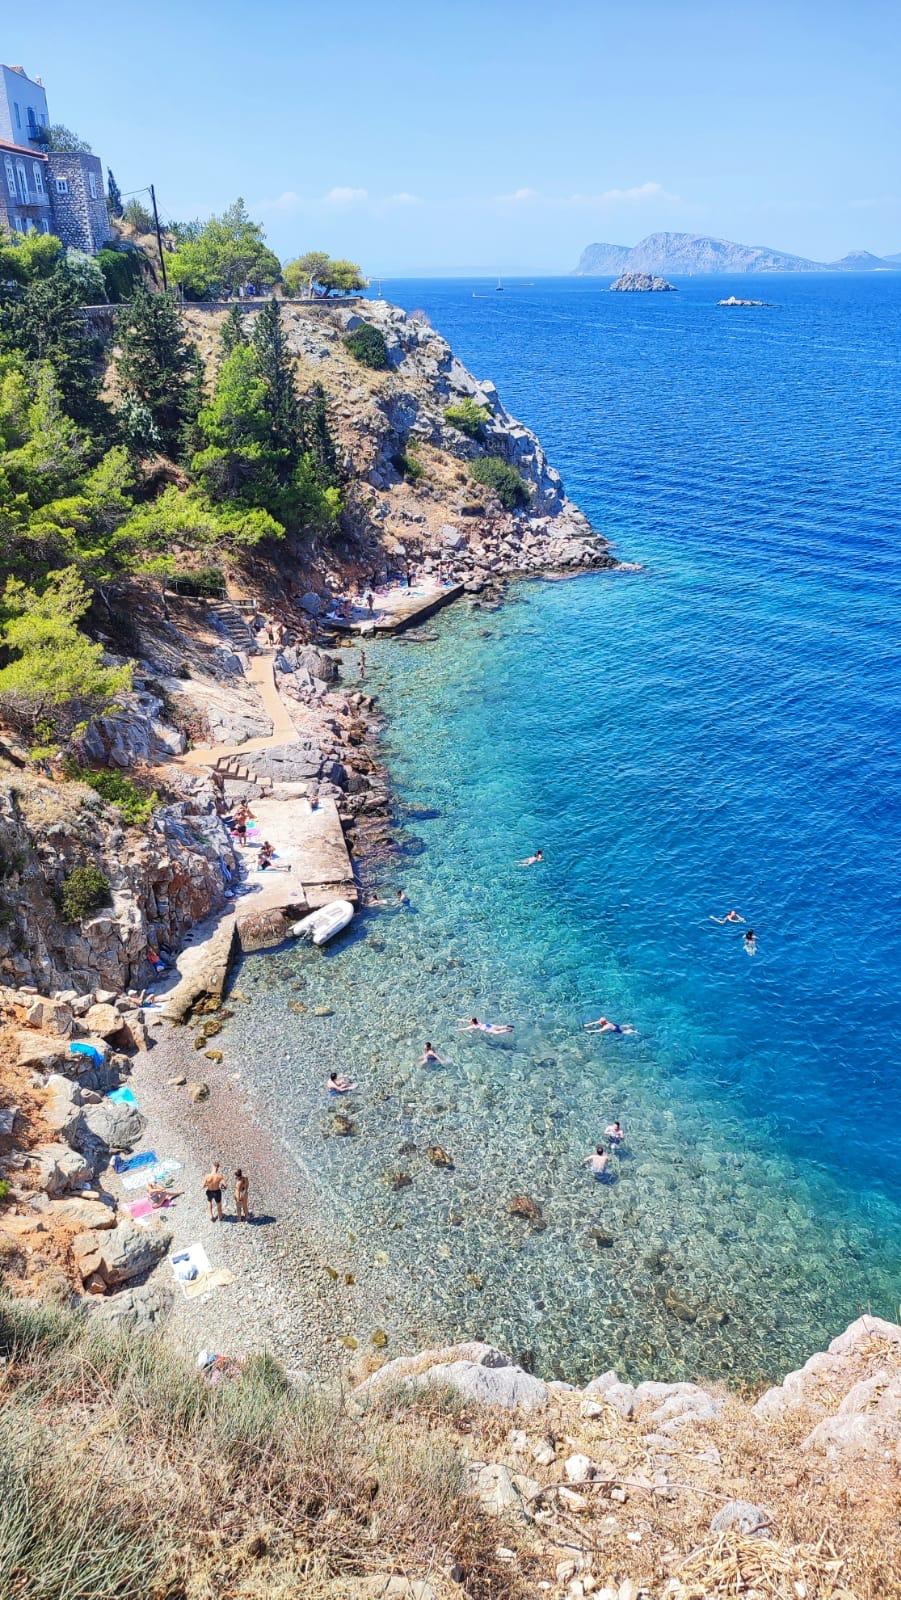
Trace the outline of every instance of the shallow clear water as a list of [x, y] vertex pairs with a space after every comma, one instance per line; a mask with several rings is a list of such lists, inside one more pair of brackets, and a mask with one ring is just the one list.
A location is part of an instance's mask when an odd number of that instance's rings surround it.
[[[462, 355], [541, 436], [575, 499], [643, 572], [521, 587], [497, 614], [456, 608], [435, 624], [438, 642], [367, 647], [371, 682], [391, 720], [386, 741], [406, 839], [398, 870], [412, 909], [370, 916], [332, 953], [293, 950], [246, 962], [239, 984], [252, 1000], [230, 1026], [229, 1047], [367, 1258], [407, 1268], [393, 1315], [408, 1327], [490, 1337], [545, 1371], [578, 1378], [603, 1369], [755, 1377], [785, 1369], [864, 1308], [896, 1315], [901, 1207], [898, 849], [898, 493], [901, 486], [901, 281], [815, 278], [764, 280], [772, 311], [721, 311], [714, 302], [748, 282], [686, 280], [676, 296], [611, 296], [594, 283], [561, 279], [474, 301], [470, 284], [385, 285], [392, 299], [424, 307]], [[359, 1076], [355, 1139], [332, 1138], [321, 1086], [332, 1063]], [[599, 1187], [579, 1163], [613, 1115], [627, 1128], [615, 1182]], [[454, 1018], [472, 1013], [517, 1024], [513, 1037], [492, 1041], [455, 1033]], [[746, 957], [738, 930], [708, 920], [736, 905], [758, 932], [758, 955]], [[505, 1211], [518, 1191], [540, 1201], [547, 1227], [535, 1232]], [[601, 1011], [638, 1029], [634, 1038], [589, 1037], [581, 1024]], [[434, 1141], [455, 1159], [453, 1172], [436, 1170], [423, 1152]], [[415, 1066], [426, 1038], [447, 1058], [443, 1069]], [[538, 845], [547, 861], [526, 871], [513, 863]], [[413, 1182], [396, 1192], [385, 1175], [404, 1171]]]

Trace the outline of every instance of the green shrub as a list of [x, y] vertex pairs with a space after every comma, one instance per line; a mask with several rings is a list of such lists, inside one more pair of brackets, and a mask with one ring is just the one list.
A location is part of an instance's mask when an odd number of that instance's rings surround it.
[[485, 425], [490, 414], [486, 406], [480, 405], [469, 396], [461, 401], [446, 408], [444, 414], [445, 420], [473, 439], [478, 440], [484, 436]]
[[367, 323], [363, 323], [346, 337], [344, 343], [349, 352], [363, 365], [374, 370], [385, 370], [389, 365], [387, 346], [383, 335], [380, 330]]
[[127, 823], [137, 826], [142, 825], [148, 821], [159, 800], [157, 792], [144, 789], [117, 771], [108, 769], [93, 770], [79, 767], [75, 762], [68, 762], [66, 766], [66, 775], [88, 785], [106, 801], [118, 809]]
[[417, 482], [423, 475], [425, 469], [409, 444], [405, 448], [395, 453], [391, 458], [392, 464], [397, 472], [410, 482]]
[[121, 303], [129, 299], [139, 284], [141, 277], [140, 256], [134, 251], [121, 251], [105, 248], [99, 251], [95, 259], [103, 275], [108, 299], [112, 303]]
[[170, 582], [181, 592], [190, 595], [216, 596], [225, 590], [225, 578], [222, 569], [214, 566], [208, 566], [191, 571], [175, 572]]
[[476, 459], [470, 466], [471, 477], [478, 483], [494, 490], [504, 507], [509, 510], [520, 508], [528, 503], [530, 496], [529, 487], [517, 471], [499, 457], [486, 456]]
[[83, 922], [93, 913], [110, 903], [111, 887], [107, 878], [95, 865], [74, 867], [63, 882], [61, 894], [61, 908], [63, 920], [71, 925]]
[[11, 1192], [11, 1185], [9, 1181], [5, 1179], [0, 1179], [0, 1203], [6, 1200], [9, 1196]]

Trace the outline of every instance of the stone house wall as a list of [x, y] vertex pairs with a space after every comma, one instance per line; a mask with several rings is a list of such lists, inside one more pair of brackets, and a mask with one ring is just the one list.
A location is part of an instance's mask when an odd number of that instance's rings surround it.
[[47, 179], [52, 213], [52, 230], [65, 244], [94, 255], [109, 240], [111, 232], [106, 205], [102, 166], [98, 156], [77, 152], [51, 152], [48, 157]]

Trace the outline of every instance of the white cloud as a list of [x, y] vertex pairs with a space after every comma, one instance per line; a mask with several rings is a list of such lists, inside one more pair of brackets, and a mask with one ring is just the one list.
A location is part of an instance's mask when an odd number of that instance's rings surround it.
[[421, 197], [406, 191], [402, 191], [388, 196], [388, 203], [397, 206], [413, 206], [422, 204]]
[[498, 197], [501, 202], [518, 204], [525, 203], [536, 200], [540, 198], [538, 191], [530, 187], [522, 187], [509, 194], [502, 195]]
[[368, 198], [368, 191], [364, 188], [358, 188], [346, 186], [337, 186], [329, 190], [325, 197], [326, 202], [333, 205], [348, 205], [364, 203]]
[[672, 203], [681, 203], [680, 197], [665, 190], [663, 186], [656, 182], [647, 182], [641, 185], [628, 188], [612, 188], [595, 195], [576, 193], [569, 197], [569, 204], [593, 207], [599, 207], [622, 204], [636, 204], [651, 200]]
[[258, 202], [255, 209], [262, 211], [289, 212], [298, 209], [302, 203], [299, 195], [293, 191], [284, 191], [279, 196], [269, 199], [264, 199]]
[[889, 194], [882, 195], [850, 201], [851, 208], [865, 210], [891, 208], [901, 205], [901, 197]]

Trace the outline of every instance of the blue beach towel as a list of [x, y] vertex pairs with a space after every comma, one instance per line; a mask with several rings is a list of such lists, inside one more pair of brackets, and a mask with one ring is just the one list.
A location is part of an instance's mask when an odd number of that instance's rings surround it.
[[151, 1150], [139, 1152], [125, 1157], [115, 1154], [113, 1164], [114, 1171], [118, 1173], [129, 1172], [141, 1169], [147, 1166], [154, 1165], [157, 1161], [157, 1153]]
[[104, 1058], [100, 1051], [94, 1046], [84, 1042], [70, 1042], [68, 1049], [70, 1055], [83, 1055], [89, 1058], [96, 1067], [103, 1066]]
[[136, 1104], [136, 1098], [132, 1089], [127, 1086], [122, 1086], [108, 1093], [107, 1098], [111, 1101], [117, 1103]]

